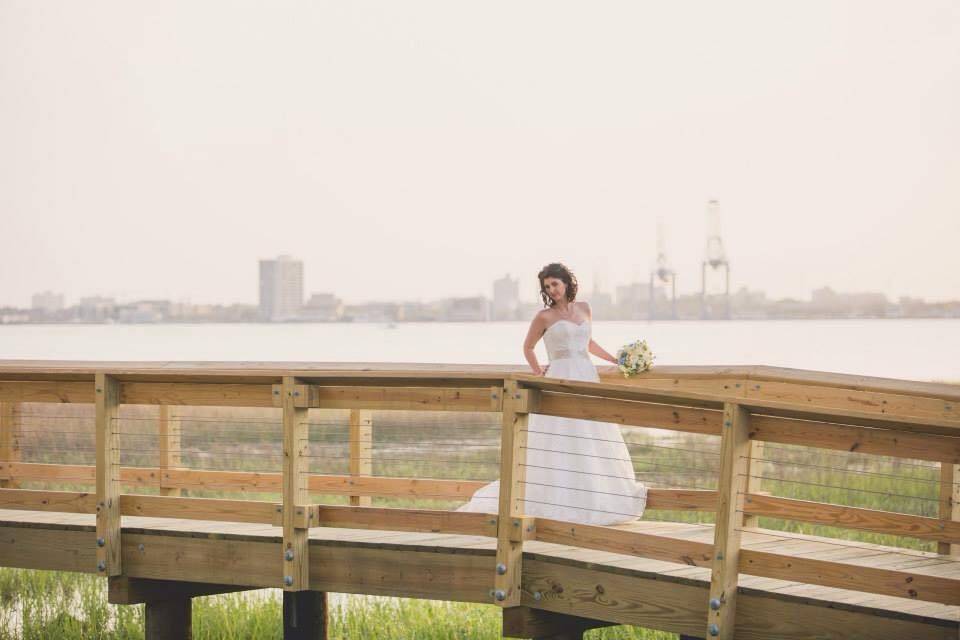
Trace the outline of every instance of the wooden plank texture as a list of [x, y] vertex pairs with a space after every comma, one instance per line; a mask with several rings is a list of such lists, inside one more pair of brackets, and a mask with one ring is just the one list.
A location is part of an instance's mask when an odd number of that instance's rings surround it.
[[293, 376], [284, 376], [281, 395], [283, 402], [283, 540], [284, 590], [297, 591], [309, 589], [309, 560], [308, 556], [309, 530], [298, 526], [296, 515], [296, 509], [309, 506], [309, 495], [306, 454], [309, 444], [308, 408], [297, 407], [298, 392], [298, 381]]
[[498, 514], [500, 514], [497, 537], [496, 572], [494, 578], [494, 600], [502, 607], [519, 605], [520, 601], [520, 590], [522, 570], [522, 556], [523, 540], [517, 537], [513, 529], [522, 513], [525, 482], [525, 462], [528, 414], [524, 409], [529, 409], [529, 399], [523, 398], [531, 392], [520, 388], [514, 380], [506, 380], [504, 384], [501, 441], [500, 489]]
[[[349, 417], [349, 472], [351, 477], [364, 476], [371, 476], [373, 467], [372, 455], [373, 451], [373, 414], [371, 410], [351, 409]], [[350, 502], [351, 506], [371, 506], [371, 495], [350, 494]]]
[[97, 567], [102, 575], [113, 576], [121, 574], [121, 545], [120, 536], [121, 526], [120, 503], [119, 427], [120, 383], [116, 378], [97, 372], [95, 380], [96, 476]]
[[735, 618], [738, 581], [741, 531], [743, 524], [743, 501], [747, 489], [750, 443], [749, 437], [750, 415], [744, 407], [735, 403], [727, 403], [724, 411], [718, 483], [718, 496], [717, 519], [714, 531], [714, 552], [712, 562], [709, 608], [707, 619], [707, 635], [725, 640], [732, 640], [735, 636]]

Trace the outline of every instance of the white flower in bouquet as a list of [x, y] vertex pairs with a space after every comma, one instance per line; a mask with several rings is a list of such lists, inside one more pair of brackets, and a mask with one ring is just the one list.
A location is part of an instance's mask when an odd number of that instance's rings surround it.
[[653, 361], [655, 357], [647, 344], [646, 340], [639, 340], [632, 343], [627, 344], [620, 348], [617, 353], [618, 363], [618, 368], [623, 374], [625, 378], [640, 372], [648, 370], [652, 367]]

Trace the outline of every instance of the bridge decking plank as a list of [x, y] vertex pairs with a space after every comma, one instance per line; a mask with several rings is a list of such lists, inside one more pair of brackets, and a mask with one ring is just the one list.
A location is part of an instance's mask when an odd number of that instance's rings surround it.
[[[772, 532], [744, 531], [745, 548], [763, 549], [800, 557], [837, 560], [852, 564], [897, 569], [945, 577], [960, 578], [960, 561], [926, 552], [838, 540], [825, 541], [809, 535]], [[960, 608], [926, 602], [754, 576], [744, 574], [740, 586], [748, 592], [760, 592], [822, 605], [855, 606], [957, 622]], [[396, 547], [450, 553], [479, 553], [492, 556], [496, 539], [473, 535], [402, 532], [317, 527], [310, 530], [311, 543], [320, 544]], [[638, 571], [705, 585], [709, 584], [710, 569], [675, 564], [662, 561], [537, 541], [527, 541], [525, 553], [551, 558], [577, 566], [588, 565], [626, 571]], [[281, 528], [269, 525], [124, 516], [124, 530], [207, 537], [221, 535], [252, 540], [276, 540], [281, 538]], [[92, 514], [0, 510], [0, 524], [48, 528], [67, 527], [93, 531], [96, 520]], [[616, 528], [674, 536], [679, 539], [710, 540], [712, 525], [645, 521], [636, 521]]]

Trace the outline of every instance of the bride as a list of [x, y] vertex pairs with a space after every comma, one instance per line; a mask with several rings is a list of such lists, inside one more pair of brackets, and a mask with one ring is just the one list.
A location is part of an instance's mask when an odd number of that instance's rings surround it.
[[[532, 413], [528, 417], [525, 493], [521, 511], [526, 515], [591, 524], [606, 525], [630, 521], [641, 516], [646, 505], [647, 487], [636, 480], [632, 462], [618, 425], [611, 423], [544, 415]], [[616, 364], [618, 360], [601, 348], [591, 337], [591, 309], [587, 303], [575, 301], [578, 286], [574, 274], [561, 263], [550, 263], [538, 273], [542, 300], [547, 308], [540, 310], [531, 322], [523, 347], [525, 358], [536, 375], [573, 380], [598, 381], [599, 377], [589, 353]], [[500, 485], [498, 480], [481, 487], [458, 511], [497, 513]], [[540, 367], [533, 347], [542, 336], [550, 362], [547, 367]]]

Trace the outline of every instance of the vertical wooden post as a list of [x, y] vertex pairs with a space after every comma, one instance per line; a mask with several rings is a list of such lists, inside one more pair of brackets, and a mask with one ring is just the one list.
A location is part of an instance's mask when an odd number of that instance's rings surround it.
[[707, 626], [707, 637], [717, 637], [723, 640], [732, 640], [734, 632], [739, 557], [744, 498], [747, 485], [746, 478], [750, 445], [749, 434], [749, 412], [737, 403], [726, 402], [724, 412], [721, 436], [720, 469], [718, 481], [718, 499]]
[[145, 640], [192, 640], [192, 600], [189, 596], [164, 600], [146, 601], [145, 606]]
[[[372, 474], [372, 411], [351, 409], [350, 414], [349, 439], [350, 445], [349, 472], [351, 476], [368, 476]], [[371, 496], [364, 496], [353, 495], [349, 498], [351, 506], [372, 506]]]
[[178, 468], [182, 465], [181, 450], [181, 419], [177, 416], [171, 416], [169, 405], [161, 404], [159, 408], [159, 423], [158, 428], [159, 448], [160, 484], [160, 495], [171, 496], [181, 496], [181, 488], [166, 486], [169, 478], [169, 470]]
[[328, 640], [328, 622], [329, 618], [327, 596], [326, 592], [303, 591], [305, 592], [283, 592], [283, 640]]
[[121, 523], [119, 506], [120, 482], [119, 426], [117, 421], [120, 402], [120, 383], [115, 377], [101, 373], [95, 373], [96, 478], [96, 493], [97, 569], [101, 575], [112, 576], [121, 575]]
[[[750, 440], [750, 445], [748, 449], [746, 471], [747, 477], [746, 488], [747, 494], [759, 494], [762, 490], [762, 479], [757, 476], [762, 476], [762, 464], [755, 461], [764, 459], [764, 442], [760, 440]], [[758, 527], [758, 515], [746, 514], [743, 521], [743, 526], [748, 527]]]
[[19, 487], [19, 482], [12, 477], [13, 464], [20, 461], [21, 457], [20, 440], [21, 419], [20, 417], [21, 407], [19, 403], [11, 402], [0, 402], [0, 464], [9, 471], [10, 479], [0, 479], [0, 488], [14, 488]]
[[283, 440], [282, 496], [283, 508], [283, 588], [287, 591], [309, 590], [308, 534], [310, 528], [304, 528], [304, 518], [298, 518], [298, 509], [302, 517], [309, 503], [307, 460], [304, 455], [308, 446], [309, 429], [308, 422], [308, 408], [296, 404], [304, 404], [294, 376], [284, 376], [282, 382]]
[[[960, 521], [960, 471], [960, 465], [949, 462], [940, 462], [940, 471], [939, 512], [939, 519], [947, 521]], [[938, 542], [938, 554], [960, 556], [960, 544]]]
[[527, 429], [529, 412], [535, 411], [538, 391], [520, 388], [515, 380], [507, 379], [504, 383], [502, 413], [502, 434], [498, 518], [498, 534], [493, 599], [502, 607], [516, 606], [520, 604], [522, 545], [524, 532], [523, 501], [525, 490]]

